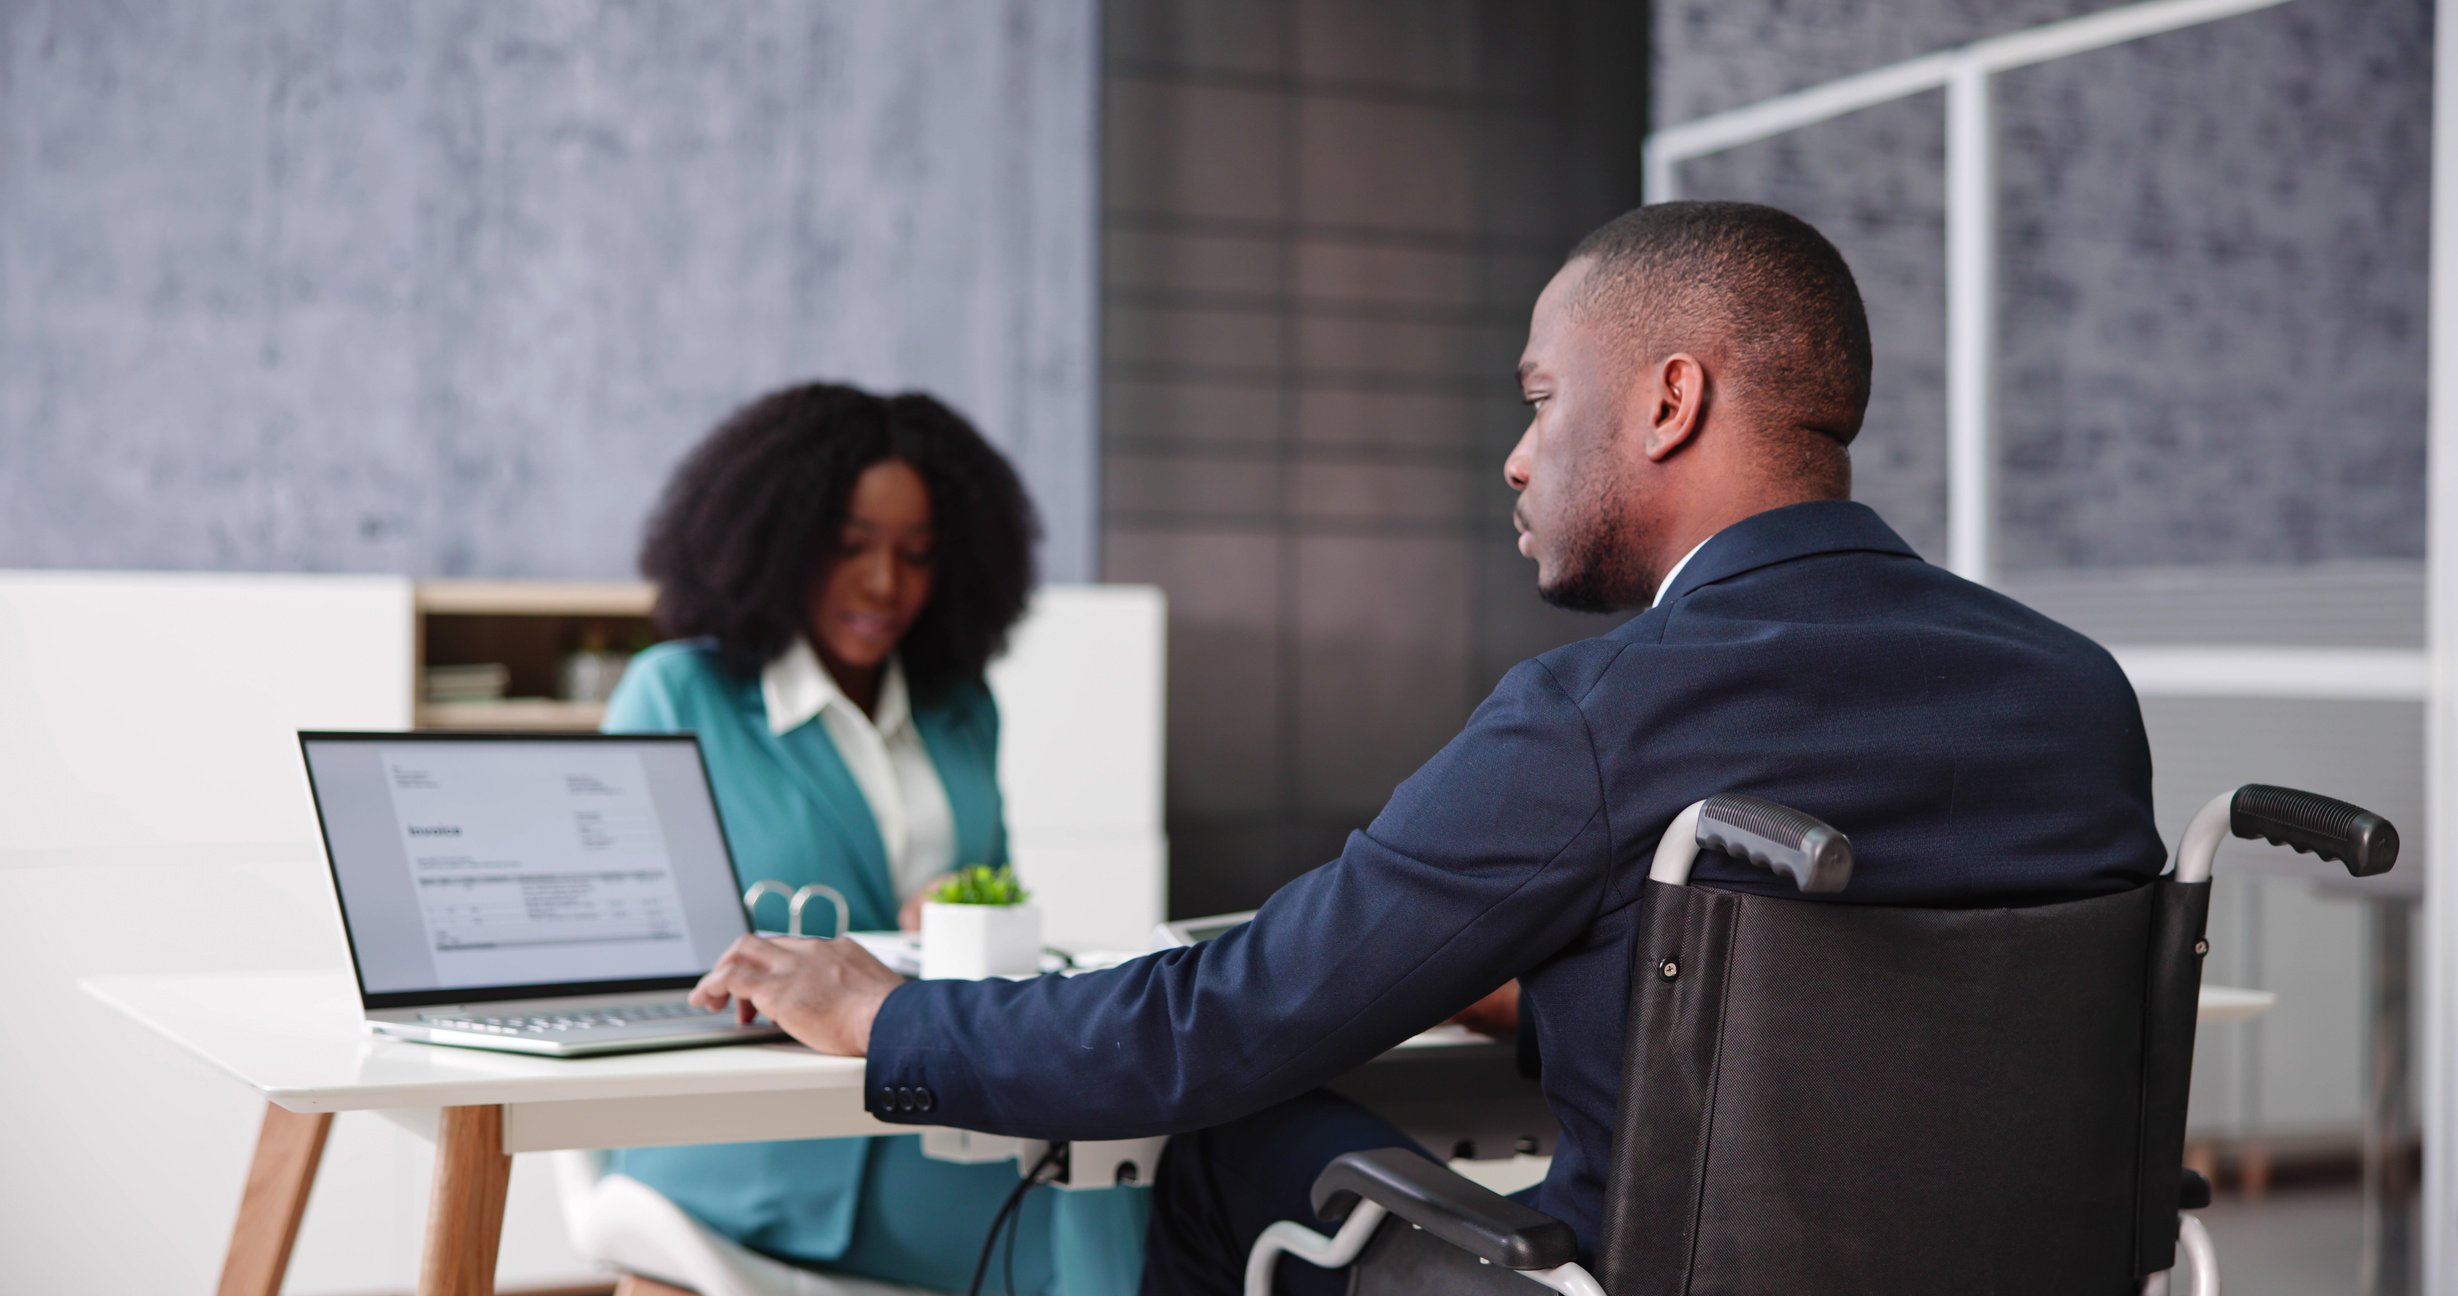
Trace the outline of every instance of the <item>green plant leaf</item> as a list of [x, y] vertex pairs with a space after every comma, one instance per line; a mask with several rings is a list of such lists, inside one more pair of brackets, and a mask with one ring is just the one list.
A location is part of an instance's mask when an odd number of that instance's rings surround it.
[[958, 869], [934, 890], [930, 898], [937, 903], [1001, 906], [1020, 905], [1030, 898], [1017, 879], [1011, 865], [994, 869], [985, 865], [975, 864]]

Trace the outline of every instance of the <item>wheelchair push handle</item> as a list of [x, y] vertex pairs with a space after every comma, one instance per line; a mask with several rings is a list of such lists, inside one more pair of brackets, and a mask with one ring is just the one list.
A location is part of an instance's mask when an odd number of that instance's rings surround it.
[[1660, 841], [1649, 877], [1656, 881], [1685, 886], [1697, 852], [1709, 849], [1791, 878], [1797, 890], [1807, 893], [1833, 893], [1849, 884], [1854, 862], [1849, 841], [1840, 831], [1809, 814], [1762, 798], [1726, 792], [1697, 802], [1681, 812]]
[[2264, 841], [2342, 864], [2352, 877], [2372, 877], [2391, 870], [2401, 849], [2397, 829], [2384, 817], [2350, 803], [2316, 793], [2271, 785], [2247, 784], [2212, 799], [2192, 821], [2178, 847], [2176, 880], [2189, 883], [2208, 880], [2218, 848], [2226, 836]]
[[2335, 798], [2283, 787], [2249, 783], [2233, 793], [2229, 829], [2235, 837], [2262, 840], [2343, 864], [2352, 877], [2371, 877], [2390, 870], [2397, 858], [2400, 844], [2396, 828], [2382, 816]]

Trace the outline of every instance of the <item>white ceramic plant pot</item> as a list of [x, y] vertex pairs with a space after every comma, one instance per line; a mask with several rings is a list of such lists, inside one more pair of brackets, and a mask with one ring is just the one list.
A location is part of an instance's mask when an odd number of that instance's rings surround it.
[[926, 900], [921, 915], [921, 974], [924, 979], [978, 979], [995, 976], [1028, 975], [1039, 972], [1043, 915], [1032, 904], [1006, 905], [952, 904]]

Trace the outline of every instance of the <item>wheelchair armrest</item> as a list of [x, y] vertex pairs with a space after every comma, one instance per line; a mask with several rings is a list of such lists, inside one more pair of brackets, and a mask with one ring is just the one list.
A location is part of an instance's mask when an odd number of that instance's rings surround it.
[[1360, 1198], [1374, 1202], [1397, 1217], [1479, 1257], [1514, 1270], [1550, 1269], [1576, 1260], [1577, 1240], [1570, 1226], [1510, 1198], [1495, 1193], [1408, 1149], [1387, 1148], [1344, 1154], [1329, 1164], [1315, 1182], [1310, 1193], [1317, 1215], [1335, 1222], [1346, 1218]]

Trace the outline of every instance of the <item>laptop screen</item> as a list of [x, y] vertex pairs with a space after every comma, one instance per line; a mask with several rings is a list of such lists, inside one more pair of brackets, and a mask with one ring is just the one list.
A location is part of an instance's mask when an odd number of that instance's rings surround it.
[[749, 926], [695, 737], [303, 733], [300, 741], [364, 1001], [369, 1008], [688, 986]]

